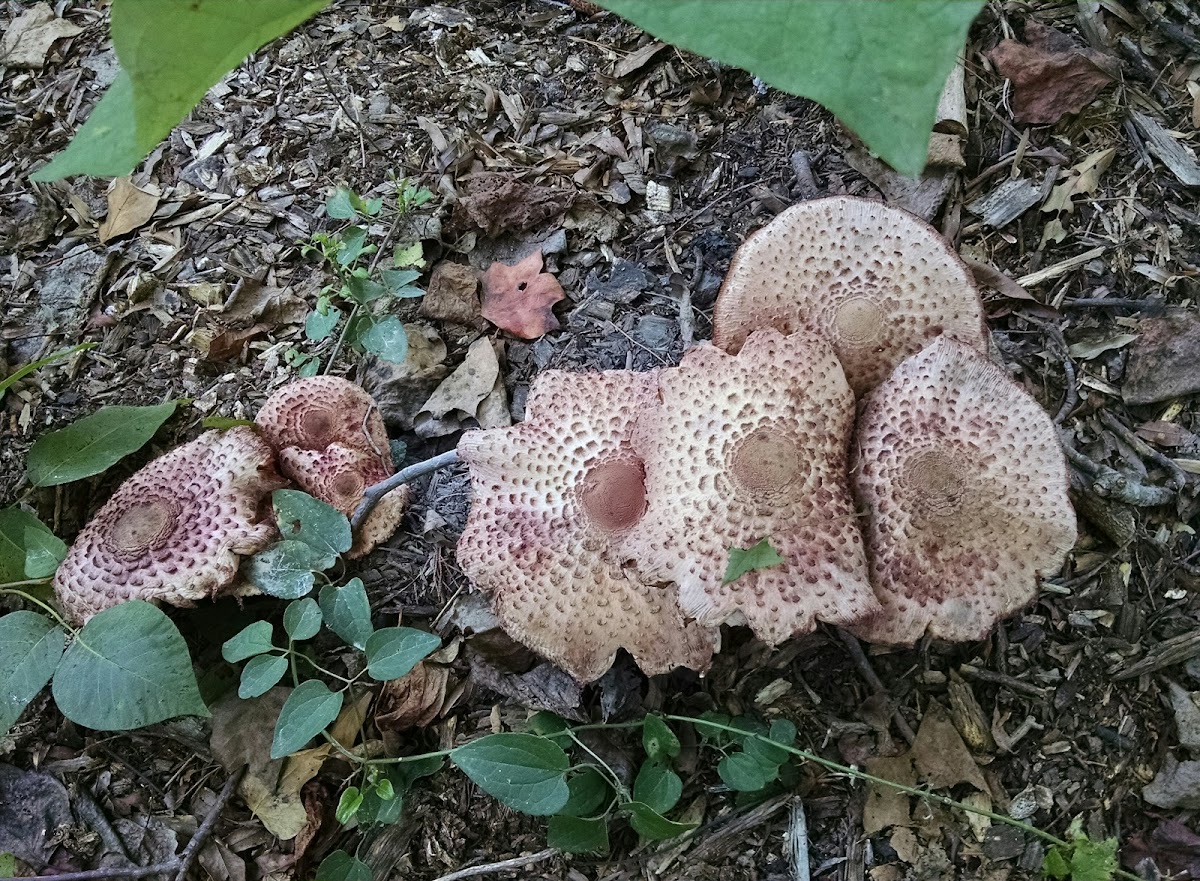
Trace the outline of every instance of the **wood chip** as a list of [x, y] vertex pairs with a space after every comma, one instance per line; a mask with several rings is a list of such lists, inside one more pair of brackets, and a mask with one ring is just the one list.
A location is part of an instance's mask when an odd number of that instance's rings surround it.
[[1157, 156], [1179, 181], [1188, 186], [1200, 186], [1200, 166], [1194, 154], [1161, 125], [1145, 115], [1135, 111], [1132, 115], [1133, 121], [1146, 138], [1149, 150]]

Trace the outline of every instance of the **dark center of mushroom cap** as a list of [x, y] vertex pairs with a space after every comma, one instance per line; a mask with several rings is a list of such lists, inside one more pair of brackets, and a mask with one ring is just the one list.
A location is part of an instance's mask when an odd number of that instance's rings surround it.
[[298, 422], [303, 446], [308, 449], [325, 449], [334, 440], [337, 423], [334, 413], [327, 409], [320, 407], [307, 410], [300, 415]]
[[914, 512], [919, 516], [938, 521], [961, 515], [969, 499], [969, 484], [967, 478], [969, 463], [953, 451], [937, 448], [920, 451], [906, 462], [901, 480], [911, 494]]
[[736, 483], [754, 499], [775, 498], [801, 475], [801, 458], [794, 439], [787, 434], [773, 427], [759, 427], [749, 434], [736, 446], [730, 461], [730, 471]]
[[172, 499], [158, 498], [130, 506], [121, 512], [108, 531], [107, 539], [115, 553], [125, 556], [141, 556], [160, 546], [174, 531], [180, 509], [179, 503]]
[[641, 519], [647, 508], [644, 464], [640, 459], [629, 456], [609, 459], [599, 463], [588, 469], [579, 484], [578, 495], [584, 514], [600, 529], [613, 532], [629, 528]]
[[334, 476], [331, 482], [331, 489], [335, 497], [356, 503], [361, 499], [366, 485], [363, 475], [353, 468], [347, 468]]
[[833, 319], [833, 327], [836, 338], [841, 343], [864, 347], [879, 337], [885, 324], [883, 309], [874, 298], [864, 295], [854, 295], [847, 298], [837, 305]]

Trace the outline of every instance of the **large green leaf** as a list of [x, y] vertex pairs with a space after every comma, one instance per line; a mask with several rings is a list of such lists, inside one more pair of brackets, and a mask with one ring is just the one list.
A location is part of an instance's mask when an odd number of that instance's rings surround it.
[[547, 834], [547, 844], [565, 853], [592, 853], [607, 854], [610, 848], [606, 818], [588, 819], [571, 816], [561, 815], [551, 817], [548, 823]]
[[333, 565], [338, 555], [350, 549], [352, 542], [352, 532], [347, 517], [330, 505], [300, 490], [276, 490], [272, 495], [272, 502], [276, 516], [276, 520], [285, 539], [303, 542], [319, 553], [323, 562], [322, 570]]
[[45, 616], [27, 611], [15, 611], [0, 618], [0, 737], [5, 734], [26, 706], [49, 681], [64, 651], [65, 632]]
[[684, 834], [695, 828], [695, 824], [679, 823], [667, 819], [642, 802], [633, 801], [625, 804], [621, 807], [628, 812], [631, 826], [643, 837], [650, 840], [661, 840], [676, 837]]
[[661, 762], [651, 759], [643, 764], [634, 781], [632, 796], [635, 801], [642, 802], [659, 814], [664, 814], [677, 804], [682, 793], [682, 780], [675, 772]]
[[537, 816], [555, 814], [566, 804], [569, 794], [565, 773], [569, 765], [568, 756], [562, 749], [547, 739], [534, 735], [519, 733], [501, 733], [486, 736], [457, 748], [450, 755], [450, 759], [483, 790], [514, 810]]
[[366, 643], [365, 650], [368, 662], [368, 674], [377, 680], [383, 681], [397, 679], [407, 675], [420, 661], [439, 648], [441, 641], [436, 635], [412, 628], [392, 627], [380, 629], [371, 634]]
[[598, 0], [603, 5], [656, 36], [707, 57], [743, 67], [773, 86], [820, 102], [858, 134], [870, 148], [903, 173], [918, 174], [923, 167], [939, 96], [966, 38], [968, 27], [982, 6], [982, 0], [688, 0]]
[[344, 697], [343, 692], [332, 692], [321, 680], [307, 680], [294, 689], [285, 702], [276, 724], [270, 755], [272, 759], [279, 759], [297, 751], [334, 721], [340, 712]]
[[343, 586], [327, 585], [322, 588], [319, 594], [319, 606], [326, 624], [332, 630], [348, 644], [361, 650], [365, 650], [368, 639], [372, 633], [369, 603], [362, 580], [354, 577]]
[[272, 639], [273, 635], [273, 625], [268, 621], [256, 621], [246, 626], [234, 636], [225, 642], [222, 647], [222, 656], [227, 662], [234, 663], [258, 655], [269, 652], [274, 648]]
[[122, 71], [65, 152], [36, 174], [35, 180], [51, 180], [71, 174], [126, 175], [180, 121], [214, 84], [257, 48], [292, 29], [328, 4], [324, 0], [114, 0], [111, 13], [111, 34]]
[[314, 571], [323, 569], [327, 558], [302, 541], [284, 540], [253, 556], [243, 571], [248, 582], [269, 595], [284, 599], [296, 599], [308, 593], [315, 583]]
[[141, 448], [176, 409], [176, 401], [150, 406], [107, 406], [63, 429], [51, 432], [38, 439], [30, 449], [27, 460], [29, 481], [36, 486], [51, 486], [65, 483], [100, 473], [127, 455]]
[[52, 574], [67, 552], [66, 545], [33, 515], [14, 505], [0, 511], [0, 584], [47, 577]]
[[61, 712], [75, 723], [98, 730], [129, 730], [181, 715], [209, 715], [198, 689], [185, 642], [170, 619], [157, 607], [136, 599], [100, 612], [85, 625], [63, 656], [53, 679], [53, 694]]

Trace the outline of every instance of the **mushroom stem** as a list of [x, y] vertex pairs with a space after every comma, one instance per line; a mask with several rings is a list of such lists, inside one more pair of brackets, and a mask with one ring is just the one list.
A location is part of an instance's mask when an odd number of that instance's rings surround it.
[[365, 490], [363, 500], [354, 512], [351, 519], [352, 528], [357, 530], [364, 520], [371, 512], [383, 496], [400, 486], [427, 474], [452, 465], [458, 461], [458, 454], [456, 450], [452, 450], [402, 469], [384, 480], [372, 485]]

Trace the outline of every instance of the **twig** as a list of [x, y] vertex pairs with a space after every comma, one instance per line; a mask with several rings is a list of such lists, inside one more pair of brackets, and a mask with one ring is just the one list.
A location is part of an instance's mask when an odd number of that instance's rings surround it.
[[[886, 689], [876, 673], [857, 639], [848, 632], [838, 629], [838, 634], [848, 650], [860, 673], [875, 692], [881, 694], [888, 693]], [[915, 742], [915, 733], [897, 707], [893, 713], [893, 719], [902, 736], [910, 746]]]
[[201, 847], [211, 833], [225, 806], [228, 802], [245, 773], [245, 767], [241, 767], [229, 777], [218, 794], [216, 801], [178, 859], [179, 865], [175, 881], [185, 881], [187, 873], [198, 855]]
[[1200, 38], [1196, 37], [1186, 25], [1178, 25], [1166, 18], [1161, 11], [1155, 8], [1151, 0], [1136, 0], [1136, 5], [1144, 17], [1162, 34], [1192, 52], [1200, 55]]
[[1032, 698], [1044, 700], [1047, 695], [1046, 690], [1008, 675], [982, 668], [969, 664], [961, 664], [957, 671], [966, 678], [1003, 686], [1015, 692]]
[[1121, 422], [1107, 410], [1101, 410], [1099, 415], [1102, 421], [1112, 430], [1141, 457], [1149, 460], [1170, 472], [1172, 476], [1168, 481], [1169, 488], [1180, 489], [1188, 484], [1188, 475], [1171, 459], [1153, 448]]
[[703, 276], [704, 268], [704, 256], [701, 248], [695, 246], [693, 253], [695, 264], [692, 277], [681, 293], [679, 304], [679, 316], [680, 336], [685, 350], [691, 347], [694, 341], [694, 319], [692, 313], [692, 293], [698, 286]]
[[462, 869], [440, 877], [434, 881], [458, 881], [496, 872], [508, 871], [521, 868], [544, 861], [558, 854], [558, 850], [554, 848], [547, 848], [537, 853], [496, 862]]
[[351, 527], [356, 531], [375, 507], [383, 496], [400, 486], [432, 472], [452, 465], [458, 461], [457, 451], [452, 450], [403, 469], [382, 481], [365, 489], [363, 500], [355, 511], [351, 519]]
[[806, 151], [800, 150], [793, 153], [790, 158], [791, 164], [801, 196], [805, 200], [815, 199], [820, 193], [820, 188], [816, 180], [812, 169], [810, 157]]
[[794, 881], [811, 881], [807, 821], [802, 799], [797, 796], [791, 803], [789, 814], [788, 847], [788, 860], [791, 868]]
[[1062, 446], [1068, 460], [1079, 469], [1092, 477], [1091, 489], [1098, 496], [1138, 507], [1153, 507], [1170, 504], [1175, 498], [1175, 492], [1170, 489], [1146, 485], [1107, 466], [1098, 463], [1076, 450], [1064, 436]]
[[1108, 308], [1133, 309], [1145, 312], [1149, 314], [1158, 314], [1165, 311], [1165, 303], [1158, 299], [1104, 298], [1068, 298], [1063, 299], [1062, 304], [1067, 307], [1078, 308]]

